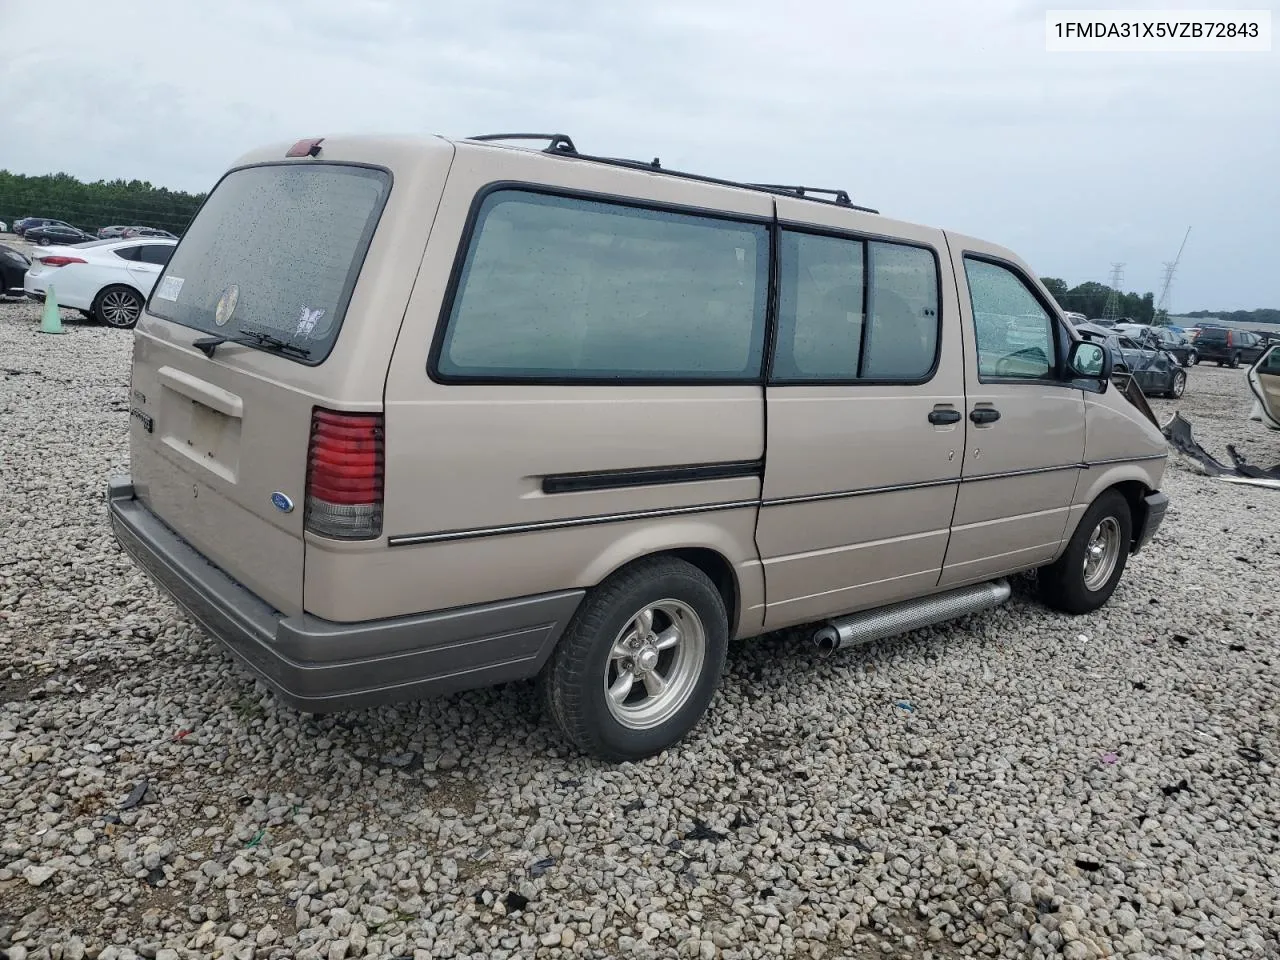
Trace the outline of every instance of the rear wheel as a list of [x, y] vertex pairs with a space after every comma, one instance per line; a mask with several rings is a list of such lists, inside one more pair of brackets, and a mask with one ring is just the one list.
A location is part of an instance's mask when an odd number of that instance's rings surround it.
[[1186, 373], [1182, 370], [1177, 368], [1174, 372], [1165, 395], [1172, 399], [1178, 399], [1183, 395], [1186, 383]]
[[92, 308], [93, 316], [99, 322], [118, 329], [130, 329], [136, 325], [143, 308], [143, 299], [138, 292], [128, 287], [120, 286], [110, 286], [101, 291], [95, 300]]
[[1229, 365], [1232, 368], [1238, 368], [1241, 361], [1241, 354], [1237, 352], [1232, 355]]
[[1184, 366], [1190, 367], [1199, 363], [1199, 358], [1198, 354], [1194, 349], [1188, 353]]
[[1062, 556], [1052, 564], [1040, 569], [1037, 580], [1041, 599], [1049, 607], [1070, 614], [1083, 614], [1098, 609], [1111, 597], [1124, 571], [1132, 539], [1132, 519], [1128, 503], [1118, 491], [1110, 490], [1098, 498], [1085, 513]]
[[728, 621], [722, 597], [707, 575], [690, 564], [669, 556], [640, 561], [622, 570], [588, 593], [540, 676], [543, 699], [552, 720], [575, 748], [608, 761], [638, 760], [658, 753], [682, 739], [697, 724], [710, 702], [722, 672], [728, 645]]

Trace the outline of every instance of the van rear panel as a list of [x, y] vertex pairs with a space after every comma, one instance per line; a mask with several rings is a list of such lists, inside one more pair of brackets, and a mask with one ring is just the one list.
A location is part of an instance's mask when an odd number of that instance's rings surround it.
[[308, 446], [314, 409], [381, 412], [388, 364], [453, 153], [446, 141], [350, 140], [325, 141], [317, 158], [284, 159], [288, 144], [256, 153], [220, 181], [186, 233], [155, 288], [135, 334], [131, 431], [131, 470], [134, 496], [182, 539], [238, 583], [286, 616], [305, 611], [304, 576]]
[[311, 405], [310, 397], [284, 389], [262, 378], [178, 349], [150, 337], [137, 337], [134, 350], [133, 404], [143, 415], [131, 418], [131, 469], [136, 497], [166, 524], [213, 563], [283, 613], [298, 613], [302, 606], [302, 509], [284, 512], [272, 504], [272, 494], [279, 490], [301, 506]]

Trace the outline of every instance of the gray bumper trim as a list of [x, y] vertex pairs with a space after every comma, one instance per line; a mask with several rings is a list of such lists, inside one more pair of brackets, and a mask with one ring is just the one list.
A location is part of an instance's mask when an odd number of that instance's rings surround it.
[[1134, 543], [1132, 552], [1136, 553], [1145, 547], [1151, 541], [1161, 524], [1167, 511], [1169, 500], [1168, 495], [1158, 491], [1147, 495], [1144, 499], [1145, 509], [1140, 528], [1134, 533]]
[[310, 712], [328, 712], [431, 696], [531, 677], [541, 669], [585, 592], [573, 590], [470, 607], [359, 623], [336, 623], [308, 615], [284, 616], [210, 563], [134, 497], [133, 484], [125, 477], [108, 483], [108, 505], [113, 532], [123, 548], [186, 612], [257, 674], [291, 707]]

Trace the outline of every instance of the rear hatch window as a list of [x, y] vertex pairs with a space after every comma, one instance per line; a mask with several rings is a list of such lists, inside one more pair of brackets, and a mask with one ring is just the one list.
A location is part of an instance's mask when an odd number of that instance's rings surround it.
[[337, 338], [350, 297], [391, 186], [391, 176], [386, 170], [350, 165], [307, 162], [263, 165], [232, 171], [219, 182], [182, 239], [149, 299], [148, 312], [157, 317], [227, 339], [241, 337], [266, 350], [282, 341], [294, 348], [280, 355], [311, 366], [325, 360]]
[[1221, 342], [1227, 340], [1227, 331], [1222, 329], [1202, 329], [1196, 339], [1200, 341], [1217, 341]]

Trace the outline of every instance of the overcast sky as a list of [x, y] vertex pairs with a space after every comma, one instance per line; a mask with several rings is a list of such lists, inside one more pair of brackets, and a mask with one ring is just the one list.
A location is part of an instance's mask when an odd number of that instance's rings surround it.
[[1163, 261], [1172, 260], [1187, 226], [1193, 228], [1172, 294], [1173, 311], [1280, 306], [1280, 52], [1244, 54], [1049, 54], [1045, 49], [1044, 10], [1071, 4], [1006, 0], [864, 2], [860, 0], [380, 0], [59, 1], [0, 0], [1, 167], [33, 175], [62, 170], [86, 179], [137, 178], [179, 189], [204, 191], [239, 153], [263, 142], [343, 132], [423, 132], [462, 136], [496, 130], [554, 130], [569, 133], [583, 151], [661, 159], [664, 165], [733, 178], [842, 187], [888, 215], [963, 231], [1014, 248], [1043, 275], [1105, 282], [1112, 261], [1124, 261], [1126, 288], [1157, 292]]

